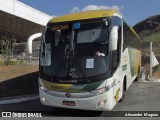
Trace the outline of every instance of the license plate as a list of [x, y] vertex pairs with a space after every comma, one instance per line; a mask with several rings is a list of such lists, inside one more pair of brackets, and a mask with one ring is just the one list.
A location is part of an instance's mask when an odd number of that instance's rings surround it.
[[75, 106], [75, 102], [73, 101], [63, 101], [63, 105], [68, 106]]

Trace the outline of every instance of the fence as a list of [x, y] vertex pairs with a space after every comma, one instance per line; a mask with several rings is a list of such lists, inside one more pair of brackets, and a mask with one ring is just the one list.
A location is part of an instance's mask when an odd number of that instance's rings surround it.
[[[30, 63], [30, 59], [29, 54], [27, 50], [27, 43], [25, 42], [21, 43], [15, 43], [15, 48], [11, 56], [11, 63], [9, 64], [24, 65], [29, 65]], [[34, 42], [33, 41], [32, 48], [33, 46], [32, 51], [33, 49], [32, 55], [32, 59], [31, 64], [38, 65], [39, 63], [39, 56], [40, 46], [40, 42], [38, 41]], [[0, 54], [1, 61], [3, 60], [3, 56], [1, 55]]]

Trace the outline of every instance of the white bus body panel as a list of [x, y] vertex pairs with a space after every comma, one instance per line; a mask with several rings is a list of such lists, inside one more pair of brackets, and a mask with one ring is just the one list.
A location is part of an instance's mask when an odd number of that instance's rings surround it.
[[[111, 89], [107, 93], [100, 95], [88, 98], [80, 98], [82, 99], [78, 98], [75, 99], [71, 98], [64, 98], [52, 96], [48, 94], [41, 90], [39, 90], [41, 103], [44, 105], [51, 106], [53, 106], [65, 108], [79, 109], [88, 110], [112, 110], [115, 105], [115, 103], [113, 99], [113, 88]], [[75, 106], [65, 106], [63, 105], [63, 101], [73, 101], [75, 102]], [[104, 101], [106, 100], [106, 104], [102, 107], [97, 107], [99, 102]], [[45, 100], [45, 101], [43, 100], [44, 98]]]

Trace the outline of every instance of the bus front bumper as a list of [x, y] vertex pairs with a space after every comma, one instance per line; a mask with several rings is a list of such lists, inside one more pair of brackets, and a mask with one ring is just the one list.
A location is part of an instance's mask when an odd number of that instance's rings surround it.
[[[87, 98], [73, 98], [59, 97], [53, 96], [49, 94], [48, 94], [42, 90], [40, 89], [39, 88], [40, 100], [43, 105], [49, 106], [52, 106], [64, 108], [79, 109], [86, 110], [90, 110], [103, 111], [112, 110], [116, 103], [114, 98], [113, 95], [113, 89], [112, 87], [109, 91], [103, 94]], [[71, 104], [64, 104], [64, 102], [70, 102]], [[72, 104], [73, 102], [75, 104]]]

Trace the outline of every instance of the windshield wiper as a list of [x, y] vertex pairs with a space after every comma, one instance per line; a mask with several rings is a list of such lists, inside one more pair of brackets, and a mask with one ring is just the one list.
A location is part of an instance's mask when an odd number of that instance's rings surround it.
[[77, 64], [76, 63], [77, 67], [82, 75], [86, 81], [86, 82], [90, 82], [90, 81], [87, 77], [85, 73], [78, 60], [77, 61], [77, 57], [75, 55], [75, 51], [74, 38], [75, 31], [73, 30], [73, 26], [72, 29], [72, 33], [70, 45], [70, 51], [71, 65], [71, 72], [70, 73], [73, 71], [75, 71], [75, 61]]
[[69, 65], [71, 65], [70, 69], [71, 73], [73, 71], [75, 71], [75, 66], [74, 62], [75, 64], [74, 59], [75, 58], [74, 51], [74, 37], [75, 31], [73, 30], [73, 26], [72, 28], [72, 32], [70, 44], [70, 57], [69, 61], [71, 64]]
[[90, 81], [86, 75], [82, 67], [77, 59], [77, 57], [75, 57], [75, 60], [77, 64], [76, 63], [77, 67], [82, 75], [86, 81], [86, 82], [90, 82]]

